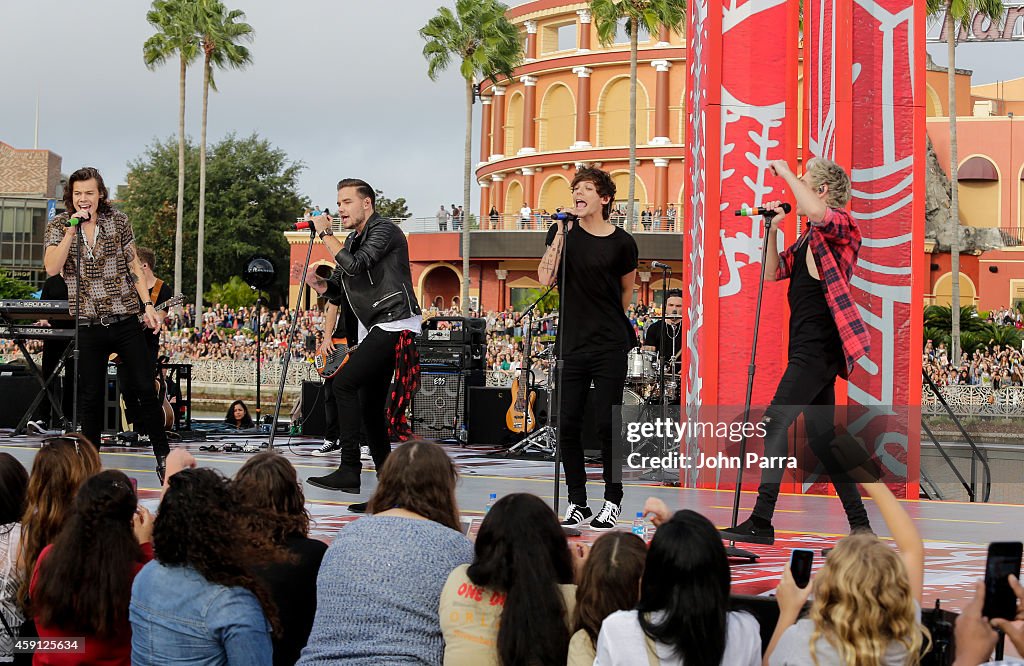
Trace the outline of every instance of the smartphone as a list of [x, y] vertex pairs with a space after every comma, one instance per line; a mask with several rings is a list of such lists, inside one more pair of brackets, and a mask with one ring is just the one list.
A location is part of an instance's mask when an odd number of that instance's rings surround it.
[[1017, 598], [1009, 583], [1008, 578], [1011, 574], [1019, 578], [1022, 558], [1022, 542], [994, 542], [989, 544], [985, 578], [985, 601], [982, 615], [990, 619], [1000, 618], [1013, 620], [1017, 611]]
[[790, 566], [790, 570], [796, 584], [800, 588], [804, 588], [809, 584], [814, 556], [814, 551], [807, 549], [793, 549], [791, 555]]
[[132, 487], [133, 491], [137, 496], [138, 493], [138, 483], [136, 478], [132, 477], [128, 477], [128, 479]]

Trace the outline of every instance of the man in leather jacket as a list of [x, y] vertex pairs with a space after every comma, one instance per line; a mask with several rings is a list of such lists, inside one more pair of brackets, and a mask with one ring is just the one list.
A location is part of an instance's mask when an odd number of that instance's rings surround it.
[[386, 403], [395, 365], [397, 347], [405, 335], [406, 341], [421, 330], [421, 310], [413, 292], [407, 239], [397, 225], [375, 213], [375, 191], [364, 180], [344, 179], [338, 183], [338, 212], [343, 228], [352, 230], [343, 243], [333, 235], [331, 218], [324, 214], [312, 220], [320, 238], [335, 257], [336, 265], [332, 275], [325, 280], [311, 273], [306, 280], [318, 293], [340, 304], [348, 332], [358, 331], [356, 336], [349, 335], [350, 352], [332, 383], [338, 414], [341, 448], [340, 468], [326, 476], [309, 478], [308, 482], [316, 487], [354, 493], [360, 492], [360, 429], [364, 422], [372, 459], [379, 471], [390, 452]]

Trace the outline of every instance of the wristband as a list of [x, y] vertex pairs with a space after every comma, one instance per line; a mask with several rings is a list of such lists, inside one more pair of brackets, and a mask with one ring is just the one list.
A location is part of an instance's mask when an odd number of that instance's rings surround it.
[[144, 308], [145, 307], [149, 307], [154, 305], [152, 301], [148, 301], [148, 300], [143, 303]]

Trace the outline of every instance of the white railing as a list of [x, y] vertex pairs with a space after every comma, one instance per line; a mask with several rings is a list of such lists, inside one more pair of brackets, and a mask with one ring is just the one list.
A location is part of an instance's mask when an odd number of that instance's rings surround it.
[[[550, 216], [533, 213], [528, 220], [523, 220], [518, 213], [513, 214], [500, 214], [495, 217], [487, 216], [483, 221], [482, 230], [475, 216], [469, 220], [472, 231], [546, 231], [552, 223]], [[642, 218], [641, 211], [637, 210], [635, 214], [636, 220], [632, 226], [628, 225], [624, 214], [613, 213], [610, 222], [633, 233], [637, 232], [650, 233], [679, 233], [679, 219], [670, 219], [666, 214], [658, 218], [650, 217], [646, 219]], [[442, 223], [435, 216], [423, 217], [411, 217], [390, 219], [406, 233], [458, 233], [462, 231], [463, 220], [456, 221], [449, 219]], [[334, 229], [337, 234], [344, 234], [345, 230], [341, 228], [339, 220], [335, 219]]]
[[[978, 416], [1024, 418], [1024, 387], [1010, 386], [995, 389], [989, 386], [950, 385], [939, 388], [942, 396], [957, 416]], [[945, 415], [946, 411], [930, 388], [925, 386], [922, 393], [922, 413], [926, 415]]]
[[[191, 361], [192, 369], [192, 381], [196, 384], [223, 384], [256, 387], [255, 369], [255, 361], [215, 360], [198, 359]], [[294, 359], [290, 362], [285, 386], [299, 388], [303, 381], [316, 381], [320, 379], [312, 364], [302, 359]], [[260, 380], [263, 385], [279, 386], [281, 375], [281, 361], [264, 361]]]

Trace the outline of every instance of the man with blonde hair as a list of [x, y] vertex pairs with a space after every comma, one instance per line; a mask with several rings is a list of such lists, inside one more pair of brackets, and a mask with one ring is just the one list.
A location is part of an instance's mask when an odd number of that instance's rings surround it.
[[[767, 202], [763, 208], [775, 211], [767, 237], [766, 281], [790, 279], [788, 294], [790, 313], [788, 364], [762, 422], [765, 427], [764, 456], [781, 457], [788, 455], [787, 433], [790, 425], [804, 412], [808, 442], [831, 443], [834, 433], [835, 380], [839, 376], [847, 379], [856, 361], [870, 349], [868, 331], [851, 294], [850, 281], [861, 244], [860, 229], [845, 208], [851, 197], [850, 178], [838, 164], [819, 157], [808, 162], [805, 174], [798, 178], [783, 159], [771, 162], [771, 172], [783, 179], [796, 198], [796, 214], [806, 216], [808, 223], [804, 231], [786, 251], [778, 253], [777, 232], [787, 217], [780, 201]], [[723, 537], [734, 541], [774, 544], [773, 516], [783, 469], [763, 469], [757, 500], [750, 518], [735, 527], [722, 530]], [[870, 530], [869, 520], [857, 487], [852, 483], [835, 483], [852, 531]]]

